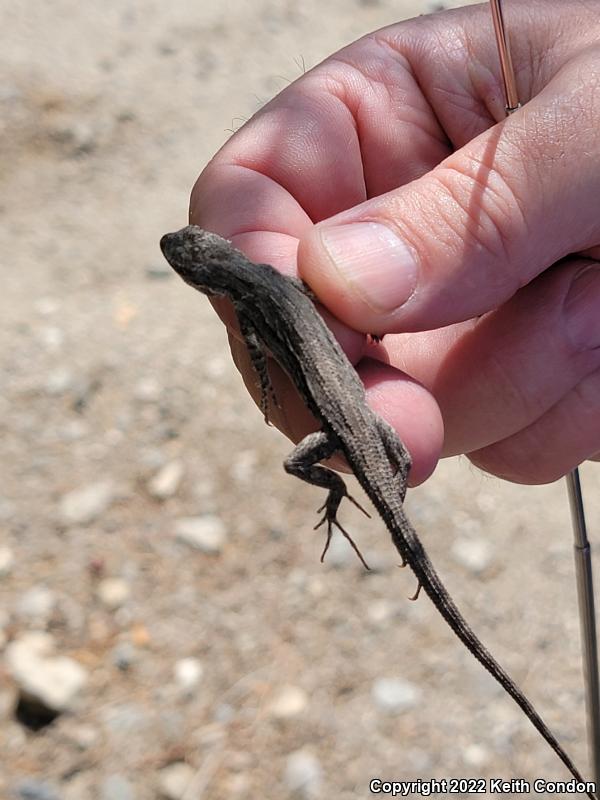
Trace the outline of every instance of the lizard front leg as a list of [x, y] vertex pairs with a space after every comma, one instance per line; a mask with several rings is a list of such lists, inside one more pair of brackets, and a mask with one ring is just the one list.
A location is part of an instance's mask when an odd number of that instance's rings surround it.
[[239, 307], [234, 304], [241, 333], [253, 366], [259, 380], [260, 394], [260, 408], [266, 424], [270, 425], [269, 414], [269, 396], [274, 405], [279, 405], [269, 376], [267, 357], [262, 344], [249, 318]]
[[370, 516], [348, 492], [344, 481], [338, 474], [326, 467], [320, 466], [318, 462], [331, 456], [341, 448], [339, 442], [334, 434], [323, 431], [319, 431], [307, 435], [284, 461], [284, 469], [290, 474], [294, 475], [308, 483], [328, 489], [328, 495], [324, 503], [317, 511], [324, 511], [323, 518], [315, 525], [314, 530], [327, 522], [327, 536], [325, 546], [321, 556], [321, 561], [323, 561], [331, 540], [333, 524], [337, 527], [349, 542], [366, 569], [369, 568], [358, 548], [350, 536], [337, 519], [337, 512], [342, 499], [346, 497], [368, 516]]

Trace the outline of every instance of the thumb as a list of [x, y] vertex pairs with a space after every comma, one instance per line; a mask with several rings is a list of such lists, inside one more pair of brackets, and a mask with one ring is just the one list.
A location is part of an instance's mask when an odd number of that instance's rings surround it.
[[[600, 244], [600, 218], [597, 200], [600, 190], [600, 110], [584, 95], [589, 91], [578, 77], [583, 65], [577, 59], [557, 74], [546, 88], [517, 113], [478, 136], [420, 179], [364, 203], [314, 226], [299, 243], [298, 264], [300, 274], [319, 298], [341, 320], [359, 331], [377, 333], [432, 329], [474, 317], [502, 304], [525, 284], [563, 256]], [[594, 55], [596, 69], [600, 76], [600, 57]]]

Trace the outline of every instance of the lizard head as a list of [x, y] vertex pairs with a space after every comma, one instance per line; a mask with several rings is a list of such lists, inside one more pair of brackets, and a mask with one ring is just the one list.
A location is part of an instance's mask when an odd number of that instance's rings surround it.
[[190, 225], [176, 232], [164, 235], [160, 242], [161, 249], [168, 262], [184, 281], [200, 291], [209, 294], [213, 294], [219, 281], [219, 274], [231, 255], [231, 244], [216, 234], [207, 232], [196, 226]]

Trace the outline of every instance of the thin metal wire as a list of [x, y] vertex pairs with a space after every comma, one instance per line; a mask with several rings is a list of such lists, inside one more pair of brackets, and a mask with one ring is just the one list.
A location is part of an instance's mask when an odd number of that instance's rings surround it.
[[[579, 471], [576, 467], [566, 478], [573, 529], [577, 587], [583, 658], [583, 668], [586, 702], [588, 746], [594, 781], [596, 786], [596, 797], [600, 798], [600, 686], [591, 551], [586, 528], [584, 505], [579, 476]], [[505, 95], [505, 104], [506, 114], [510, 115], [520, 107], [509, 43], [503, 16], [501, 0], [490, 0], [491, 9]]]
[[600, 789], [600, 688], [598, 678], [599, 671], [591, 551], [587, 533], [582, 495], [578, 468], [566, 476], [567, 486], [574, 536], [574, 547], [583, 659], [583, 666], [586, 695], [587, 723], [590, 758], [596, 790]]

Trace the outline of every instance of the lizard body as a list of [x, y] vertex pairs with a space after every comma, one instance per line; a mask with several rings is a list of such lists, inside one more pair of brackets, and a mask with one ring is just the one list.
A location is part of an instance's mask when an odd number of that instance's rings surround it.
[[512, 698], [578, 781], [585, 781], [565, 751], [520, 689], [484, 646], [466, 622], [442, 583], [403, 508], [408, 473], [411, 465], [410, 456], [393, 429], [369, 408], [360, 379], [316, 309], [307, 289], [300, 281], [285, 277], [269, 265], [254, 264], [222, 238], [192, 225], [162, 238], [161, 247], [166, 258], [183, 279], [194, 288], [210, 296], [223, 296], [232, 301], [242, 333], [261, 383], [263, 411], [266, 417], [269, 382], [266, 357], [269, 353], [292, 380], [306, 405], [321, 425], [321, 430], [309, 435], [297, 445], [283, 465], [287, 471], [310, 483], [329, 489], [320, 524], [327, 523], [327, 548], [334, 523], [350, 539], [337, 520], [336, 513], [342, 499], [349, 496], [344, 482], [338, 474], [318, 463], [336, 453], [342, 453], [355, 476], [386, 525], [403, 562], [410, 566], [423, 589], [457, 637]]

